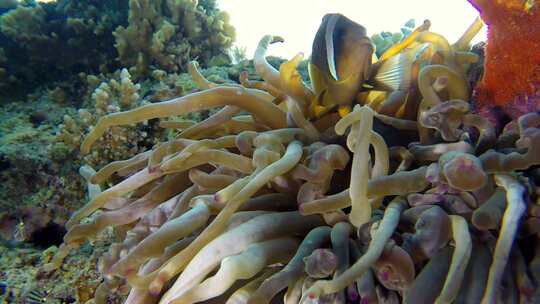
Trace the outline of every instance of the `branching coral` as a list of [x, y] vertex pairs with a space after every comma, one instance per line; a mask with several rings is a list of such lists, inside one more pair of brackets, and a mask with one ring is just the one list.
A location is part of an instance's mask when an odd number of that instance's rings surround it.
[[[516, 248], [522, 218], [537, 218], [537, 207], [526, 209], [539, 194], [525, 189], [538, 189], [537, 170], [540, 139], [538, 113], [531, 113], [508, 125], [505, 133], [514, 136], [501, 147], [489, 123], [470, 111], [470, 91], [466, 80], [467, 64], [474, 59], [466, 47], [478, 28], [478, 19], [457, 43], [452, 45], [441, 36], [428, 31], [429, 21], [383, 54], [378, 65], [371, 66], [372, 47], [362, 27], [339, 15], [329, 15], [324, 19], [313, 49], [320, 51], [312, 59], [313, 87], [303, 82], [297, 70], [300, 55], [274, 69], [264, 56], [269, 45], [282, 39], [265, 35], [255, 54], [255, 66], [264, 81], [251, 83], [243, 74], [240, 85], [218, 85], [204, 78], [193, 63], [189, 70], [202, 90], [193, 94], [102, 116], [81, 143], [81, 153], [90, 153], [94, 144], [116, 127], [221, 107], [220, 111], [201, 122], [175, 121], [161, 126], [185, 128], [181, 133], [128, 160], [113, 162], [91, 176], [83, 170], [92, 188], [110, 181], [109, 187], [98, 193], [70, 218], [64, 244], [47, 268], [58, 268], [64, 255], [104, 229], [112, 226], [119, 236], [98, 264], [104, 280], [96, 295], [96, 302], [104, 302], [106, 291], [131, 287], [128, 303], [224, 303], [271, 303], [285, 289], [284, 303], [345, 303], [349, 301], [387, 301], [411, 303], [452, 303], [468, 295], [489, 304], [512, 295], [512, 290], [498, 294], [497, 290], [506, 280], [505, 267], [519, 274], [515, 281], [525, 295], [531, 286], [529, 257]], [[374, 90], [418, 92], [408, 96], [404, 103], [385, 114], [376, 113], [378, 104], [356, 97], [359, 90], [370, 90], [347, 82], [352, 79], [376, 85], [402, 79], [405, 68], [412, 78], [405, 86], [378, 86]], [[413, 64], [400, 56], [418, 55], [424, 67], [412, 73]], [[390, 69], [398, 74], [393, 81], [379, 75], [374, 83], [372, 76]], [[249, 128], [224, 128], [232, 122], [249, 124]], [[396, 140], [404, 131], [414, 133], [411, 140]], [[410, 116], [401, 114], [410, 102], [414, 105]], [[480, 272], [474, 263], [492, 265]], [[344, 96], [333, 90], [340, 87], [349, 90]], [[476, 257], [471, 251], [479, 247], [483, 255]], [[498, 239], [493, 250], [484, 245]], [[347, 34], [359, 45], [348, 45]], [[463, 290], [471, 280], [475, 290]], [[351, 73], [348, 61], [359, 70]], [[348, 80], [340, 84], [336, 76]]]
[[215, 1], [181, 0], [154, 1], [142, 0], [130, 0], [129, 7], [128, 25], [118, 27], [114, 32], [119, 59], [123, 65], [132, 68], [131, 72], [138, 76], [147, 74], [156, 68], [170, 72], [181, 71], [191, 58], [198, 58], [203, 63], [208, 63], [216, 56], [225, 57], [225, 50], [231, 46], [235, 35], [234, 29], [229, 23], [229, 16], [224, 12], [218, 12]]
[[[60, 127], [59, 133], [57, 139], [73, 149], [78, 149], [85, 133], [88, 132], [99, 118], [108, 114], [131, 109], [144, 105], [145, 103], [139, 94], [140, 89], [140, 85], [132, 82], [130, 73], [124, 68], [117, 77], [97, 85], [91, 96], [93, 107], [79, 109], [78, 113], [78, 117], [64, 116], [64, 123]], [[85, 158], [86, 162], [92, 166], [98, 168], [114, 160], [126, 159], [143, 151], [158, 141], [147, 137], [151, 133], [159, 138], [160, 129], [147, 123], [146, 126], [139, 127], [115, 128], [109, 131], [100, 145], [100, 148]], [[94, 81], [93, 77], [89, 77], [89, 82]]]

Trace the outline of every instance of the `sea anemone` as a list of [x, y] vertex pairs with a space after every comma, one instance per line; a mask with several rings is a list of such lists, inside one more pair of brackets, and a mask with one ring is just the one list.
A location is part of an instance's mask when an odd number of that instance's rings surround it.
[[[468, 64], [478, 58], [469, 52], [469, 43], [478, 28], [479, 20], [453, 46], [441, 36], [429, 31], [429, 20], [381, 55], [378, 61], [371, 62], [373, 48], [362, 27], [341, 15], [326, 15], [314, 43], [311, 64], [312, 86], [303, 82], [296, 68], [302, 56], [296, 56], [276, 70], [264, 59], [269, 44], [283, 40], [276, 36], [264, 36], [254, 56], [255, 67], [263, 82], [252, 81], [243, 73], [240, 85], [217, 85], [203, 78], [193, 63], [189, 69], [202, 91], [181, 97], [102, 117], [81, 144], [81, 153], [88, 153], [108, 128], [175, 116], [222, 106], [222, 110], [195, 124], [178, 122], [166, 125], [182, 129], [178, 136], [130, 159], [109, 164], [87, 178], [92, 190], [91, 200], [70, 217], [64, 243], [46, 270], [58, 269], [69, 252], [108, 227], [116, 228], [119, 238], [101, 258], [97, 267], [105, 279], [96, 292], [96, 303], [105, 303], [108, 293], [126, 285], [131, 289], [125, 303], [211, 303], [269, 303], [284, 295], [284, 303], [344, 302], [355, 299], [367, 303], [375, 299], [401, 299], [406, 303], [450, 303], [468, 293], [480, 294], [483, 303], [492, 303], [514, 292], [529, 298], [524, 289], [499, 291], [503, 280], [513, 280], [514, 269], [520, 268], [520, 283], [537, 267], [540, 249], [529, 266], [530, 254], [520, 262], [508, 263], [524, 220], [536, 217], [526, 209], [538, 196], [537, 166], [540, 162], [540, 113], [529, 113], [509, 125], [505, 132], [513, 134], [514, 141], [504, 140], [506, 133], [496, 134], [491, 124], [474, 113], [469, 105], [471, 94], [466, 77]], [[120, 181], [101, 192], [95, 184], [104, 184], [114, 176]], [[475, 258], [472, 249], [487, 244], [487, 253]], [[488, 265], [489, 270], [476, 274], [476, 264]], [[470, 291], [465, 281], [483, 282]], [[385, 107], [385, 114], [376, 112]]]

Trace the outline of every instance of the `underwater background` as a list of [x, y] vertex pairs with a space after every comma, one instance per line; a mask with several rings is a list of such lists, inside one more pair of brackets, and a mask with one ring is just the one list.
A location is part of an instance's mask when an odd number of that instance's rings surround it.
[[[367, 36], [364, 27], [340, 14], [329, 14], [321, 22], [310, 57], [279, 58], [265, 55], [268, 47], [283, 40], [276, 36], [263, 36], [254, 57], [235, 44], [235, 30], [226, 11], [220, 10], [217, 0], [60, 0], [47, 2], [0, 0], [0, 303], [170, 303], [179, 296], [179, 303], [266, 303], [357, 303], [476, 303], [512, 302], [535, 303], [540, 300], [540, 208], [540, 11], [534, 1], [512, 0], [505, 4], [470, 1], [481, 13], [459, 41], [451, 44], [439, 35], [429, 32], [430, 21], [416, 22], [404, 16], [402, 28]], [[194, 288], [187, 273], [171, 275], [155, 290], [137, 293], [132, 276], [162, 256], [161, 266], [174, 256], [165, 248], [181, 253], [193, 241], [226, 209], [216, 197], [244, 193], [254, 196], [274, 195], [275, 205], [241, 211], [276, 215], [291, 231], [260, 222], [281, 232], [266, 236], [222, 257], [213, 251], [216, 265], [193, 278]], [[220, 266], [268, 239], [284, 241], [257, 249], [269, 256], [252, 276], [236, 274], [237, 284], [215, 295], [202, 289], [221, 289], [202, 280]], [[249, 180], [282, 158], [298, 139], [301, 143], [298, 165], [268, 179], [251, 192]], [[101, 123], [114, 115], [171, 100], [180, 103], [195, 100], [181, 113], [145, 113], [112, 123]], [[336, 290], [314, 282], [334, 282], [373, 248], [381, 243], [379, 251], [361, 275]], [[198, 212], [198, 204], [206, 204], [206, 219], [184, 219], [190, 224], [187, 235], [166, 236], [163, 228], [190, 212]], [[128, 255], [153, 236], [164, 238], [159, 251], [133, 257]], [[389, 212], [405, 214], [385, 239], [376, 233]], [[358, 215], [357, 198], [368, 200], [368, 181], [381, 184], [379, 196], [369, 196], [372, 205]], [[201, 242], [188, 258], [205, 253], [203, 249], [235, 229], [231, 227]], [[439, 272], [452, 274], [450, 279], [422, 271], [435, 260], [447, 262]], [[470, 46], [473, 36], [487, 23], [489, 40]], [[461, 283], [474, 281], [473, 272], [481, 273], [480, 285], [465, 291]], [[261, 282], [268, 277], [290, 283], [274, 289]], [[254, 282], [245, 299], [232, 298], [235, 292]], [[182, 213], [169, 205], [173, 197], [184, 197]], [[429, 278], [437, 282], [432, 293], [419, 292]], [[226, 102], [208, 106], [197, 98], [212, 100], [226, 95]], [[196, 154], [209, 149], [229, 154], [218, 157]], [[253, 100], [234, 102], [228, 94], [242, 95]], [[235, 225], [246, 225], [258, 217], [247, 215]], [[89, 204], [106, 196], [100, 206], [88, 211]], [[133, 186], [129, 183], [139, 175], [148, 179]], [[125, 192], [114, 194], [121, 183], [130, 185]], [[181, 154], [181, 164], [164, 163]], [[318, 244], [314, 247], [303, 247], [307, 240]], [[374, 122], [361, 128], [358, 120]], [[180, 268], [197, 269], [186, 262]], [[288, 277], [280, 267], [290, 267]], [[196, 194], [184, 194], [198, 186]], [[422, 107], [431, 97], [436, 102]], [[142, 207], [126, 208], [139, 202]], [[234, 238], [224, 246], [233, 247]]]

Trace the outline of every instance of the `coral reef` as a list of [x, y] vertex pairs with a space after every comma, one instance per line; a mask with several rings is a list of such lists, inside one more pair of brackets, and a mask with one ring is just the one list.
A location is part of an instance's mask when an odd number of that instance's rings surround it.
[[[197, 56], [213, 64], [227, 63], [228, 59], [222, 56], [231, 42], [214, 38], [212, 33], [199, 33], [188, 40], [181, 24], [175, 24], [177, 33], [165, 43], [165, 48], [160, 51], [177, 50], [177, 46], [191, 48], [190, 43], [198, 43], [195, 52], [175, 53], [178, 67], [170, 70], [159, 69], [160, 65], [151, 59], [144, 78], [133, 79], [127, 69], [117, 69], [120, 65], [113, 32], [120, 24], [128, 27], [128, 1], [75, 1], [63, 0], [40, 4], [30, 1], [1, 1], [0, 7], [0, 254], [2, 261], [0, 279], [12, 292], [0, 294], [0, 301], [24, 303], [35, 297], [40, 304], [44, 297], [48, 303], [84, 303], [91, 299], [101, 279], [95, 268], [97, 258], [103, 254], [99, 247], [106, 249], [114, 237], [111, 233], [102, 236], [104, 241], [93, 242], [92, 247], [84, 246], [66, 260], [62, 273], [48, 274], [38, 271], [52, 256], [66, 231], [64, 227], [70, 215], [85, 202], [87, 182], [78, 173], [81, 164], [89, 164], [98, 169], [109, 162], [126, 158], [153, 147], [154, 143], [174, 135], [176, 130], [158, 127], [158, 121], [150, 121], [147, 125], [116, 129], [101, 143], [103, 148], [83, 159], [78, 152], [81, 137], [101, 116], [184, 95], [198, 90], [196, 84], [189, 75], [182, 72], [188, 59]], [[191, 11], [204, 30], [223, 26], [230, 35], [234, 31], [227, 22], [226, 15], [218, 11], [214, 1], [202, 1]], [[218, 83], [232, 83], [244, 69], [253, 70], [253, 64], [246, 61], [234, 66], [214, 66], [201, 71], [206, 77]], [[183, 118], [198, 121], [210, 115], [210, 110]], [[182, 9], [178, 14], [184, 14], [183, 6], [169, 1], [167, 5]], [[125, 296], [109, 299], [114, 303], [120, 303]], [[159, 12], [166, 15], [172, 13], [164, 3], [165, 10]], [[162, 20], [173, 21], [169, 15]], [[14, 258], [21, 254], [25, 258]]]
[[183, 72], [186, 63], [194, 58], [198, 58], [201, 63], [214, 65], [229, 63], [228, 51], [234, 39], [234, 29], [229, 23], [229, 16], [217, 8], [216, 1], [211, 0], [199, 1], [194, 0], [140, 1], [112, 0], [108, 1], [78, 0], [61, 0], [47, 3], [23, 2], [14, 8], [6, 4], [10, 9], [0, 16], [0, 86], [3, 90], [2, 96], [27, 93], [37, 86], [54, 85], [66, 81], [65, 91], [74, 98], [78, 97], [77, 85], [83, 85], [85, 81], [76, 76], [80, 73], [90, 74], [111, 73], [121, 67], [126, 67], [134, 77], [148, 76], [155, 70], [162, 70], [169, 73], [176, 72]]
[[[0, 126], [0, 218], [2, 222], [0, 233], [4, 239], [33, 242], [39, 239], [43, 228], [58, 227], [53, 243], [57, 243], [68, 215], [81, 205], [85, 194], [83, 189], [86, 184], [76, 173], [82, 162], [98, 168], [109, 162], [129, 157], [149, 148], [167, 133], [153, 121], [144, 126], [115, 129], [102, 144], [103, 148], [82, 160], [77, 153], [81, 137], [103, 115], [136, 107], [146, 103], [181, 96], [195, 90], [196, 86], [189, 76], [180, 72], [185, 68], [180, 64], [193, 56], [200, 56], [215, 64], [230, 42], [219, 44], [212, 33], [200, 33], [188, 39], [183, 24], [173, 23], [190, 14], [203, 29], [220, 28], [231, 35], [234, 31], [227, 22], [226, 15], [218, 10], [215, 2], [167, 1], [152, 18], [152, 26], [170, 22], [177, 27], [175, 36], [165, 42], [159, 54], [180, 46], [190, 48], [192, 42], [206, 49], [191, 53], [178, 53], [178, 73], [157, 69], [151, 59], [152, 69], [144, 70], [152, 73], [139, 81], [132, 80], [129, 71], [118, 69], [120, 62], [113, 33], [121, 24], [128, 27], [129, 1], [81, 1], [61, 0], [44, 3], [29, 1], [2, 1], [0, 9], [0, 95], [2, 119]], [[219, 83], [230, 82], [229, 77], [238, 77], [231, 67], [211, 67], [204, 75]], [[212, 48], [199, 40], [212, 41]], [[197, 120], [209, 114], [188, 117]]]
[[[241, 49], [236, 49], [238, 63], [230, 67], [227, 53], [235, 34], [214, 0], [59, 1], [42, 5], [30, 1], [0, 1], [0, 84], [13, 92], [24, 83], [34, 90], [23, 102], [12, 97], [0, 105], [0, 301], [30, 303], [411, 303], [536, 303], [540, 301], [540, 169], [540, 114], [537, 107], [537, 63], [532, 50], [508, 50], [508, 43], [533, 45], [507, 35], [523, 29], [525, 38], [535, 39], [536, 29], [524, 29], [522, 21], [536, 21], [538, 9], [533, 1], [475, 2], [491, 30], [488, 45], [470, 48], [470, 41], [484, 24], [478, 18], [454, 44], [430, 30], [429, 19], [416, 28], [409, 21], [398, 34], [384, 32], [368, 38], [364, 27], [338, 13], [325, 16], [313, 42], [312, 57], [304, 61], [301, 53], [288, 60], [266, 57], [266, 51], [283, 38], [269, 35], [262, 37], [252, 61], [242, 59]], [[505, 87], [500, 74], [521, 71], [525, 80]], [[484, 109], [494, 105], [500, 108], [501, 118]], [[477, 98], [472, 90], [483, 72]], [[34, 78], [42, 72], [50, 72], [45, 79]], [[16, 66], [24, 58], [31, 64]]]
[[[201, 90], [179, 97], [101, 116], [81, 142], [80, 153], [89, 156], [114, 128], [159, 119], [162, 127], [178, 129], [176, 133], [153, 147], [126, 160], [111, 162], [96, 172], [82, 166], [81, 171], [88, 183], [89, 201], [69, 218], [63, 244], [42, 270], [49, 275], [57, 274], [72, 251], [113, 229], [116, 238], [96, 264], [103, 278], [95, 293], [95, 303], [107, 303], [110, 298], [128, 291], [126, 303], [268, 303], [282, 299], [284, 303], [333, 303], [360, 302], [449, 303], [465, 298], [475, 303], [538, 302], [539, 257], [538, 218], [540, 147], [540, 114], [532, 111], [508, 123], [500, 133], [485, 117], [472, 112], [468, 70], [479, 58], [468, 45], [483, 23], [478, 18], [454, 45], [430, 30], [428, 20], [372, 61], [374, 48], [363, 27], [340, 14], [325, 15], [313, 44], [313, 53], [308, 65], [311, 84], [306, 84], [298, 70], [303, 55], [298, 55], [276, 67], [269, 64], [265, 54], [272, 43], [284, 41], [279, 36], [263, 36], [254, 55], [254, 68], [262, 80], [250, 79], [248, 73], [241, 73], [240, 84], [218, 84], [205, 78], [195, 63], [190, 64], [189, 72]], [[175, 119], [187, 114], [216, 108], [220, 110], [199, 122]]]
[[[1, 221], [0, 234], [3, 239], [29, 242], [41, 246], [49, 246], [39, 243], [45, 228], [55, 228], [50, 231], [51, 244], [58, 244], [64, 232], [63, 226], [71, 213], [83, 204], [86, 184], [76, 172], [83, 162], [97, 169], [112, 161], [128, 158], [143, 150], [151, 148], [157, 140], [175, 132], [174, 130], [158, 128], [157, 122], [152, 122], [148, 125], [115, 129], [107, 139], [103, 141], [99, 150], [83, 159], [78, 154], [81, 137], [102, 116], [108, 113], [133, 108], [143, 104], [143, 100], [154, 101], [167, 99], [197, 91], [196, 84], [187, 73], [175, 74], [157, 70], [150, 79], [134, 84], [128, 72], [124, 70], [109, 74], [88, 75], [80, 74], [84, 84], [79, 103], [84, 107], [77, 109], [71, 106], [63, 88], [58, 87], [44, 91], [39, 89], [25, 102], [12, 102], [1, 106], [0, 141], [0, 217]], [[253, 70], [252, 63], [246, 62], [237, 66], [217, 67], [201, 70], [205, 76], [219, 83], [232, 83], [231, 78], [238, 78], [238, 71], [244, 69]], [[210, 115], [209, 111], [183, 117], [187, 119], [198, 121]]]
[[1, 47], [0, 74], [0, 86], [5, 89], [9, 87], [12, 92], [19, 88], [28, 89], [45, 83], [57, 80], [66, 80], [80, 72], [93, 72], [106, 71], [117, 66], [114, 60], [116, 56], [112, 31], [118, 26], [125, 23], [127, 19], [127, 5], [126, 1], [115, 0], [111, 1], [81, 1], [62, 0], [49, 3], [35, 3], [31, 0], [24, 3], [0, 16], [0, 43]]

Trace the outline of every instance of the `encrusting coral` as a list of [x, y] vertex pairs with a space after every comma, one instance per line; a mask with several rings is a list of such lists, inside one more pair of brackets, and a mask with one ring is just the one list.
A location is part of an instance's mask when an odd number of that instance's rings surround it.
[[504, 113], [514, 119], [530, 111], [538, 110], [540, 106], [540, 93], [538, 89], [540, 82], [540, 38], [540, 27], [531, 25], [540, 23], [540, 9], [538, 4], [533, 1], [512, 0], [504, 1], [469, 0], [478, 10], [488, 27], [488, 41], [486, 46], [484, 74], [477, 88], [478, 92], [478, 103], [479, 111], [490, 113], [494, 120], [498, 118], [492, 107], [500, 107]]
[[[81, 143], [81, 153], [92, 153], [96, 143], [119, 127], [223, 107], [203, 122], [173, 121], [161, 125], [180, 129], [178, 134], [129, 159], [108, 164], [94, 174], [82, 169], [92, 192], [90, 201], [70, 217], [63, 244], [45, 270], [56, 271], [70, 251], [112, 226], [119, 236], [97, 263], [104, 280], [94, 295], [96, 303], [106, 303], [108, 292], [130, 290], [126, 303], [269, 303], [283, 296], [285, 303], [345, 303], [350, 300], [415, 303], [451, 303], [468, 295], [486, 304], [514, 297], [533, 304], [540, 295], [529, 288], [538, 276], [539, 234], [521, 223], [537, 218], [539, 148], [540, 142], [540, 112], [531, 112], [508, 124], [503, 133], [495, 133], [490, 122], [470, 111], [471, 89], [466, 77], [469, 65], [478, 57], [469, 51], [469, 43], [482, 24], [478, 19], [454, 45], [430, 30], [428, 20], [372, 61], [373, 47], [363, 27], [339, 14], [326, 15], [313, 45], [310, 72], [313, 87], [303, 81], [297, 69], [301, 54], [282, 64], [278, 71], [264, 58], [268, 46], [283, 39], [276, 36], [264, 36], [255, 52], [254, 65], [264, 82], [253, 82], [242, 75], [241, 84], [216, 84], [201, 76], [196, 64], [190, 64], [190, 72], [202, 91], [156, 103], [147, 104], [101, 116]], [[535, 253], [519, 243], [524, 236], [538, 246]], [[119, 100], [132, 101], [137, 87], [131, 87]], [[500, 289], [513, 281], [519, 288]], [[102, 98], [107, 90], [102, 87], [95, 93]], [[482, 255], [472, 254], [473, 248], [481, 248]], [[98, 185], [110, 185], [100, 193]], [[348, 36], [358, 45], [349, 45]], [[479, 272], [477, 264], [488, 269]]]

